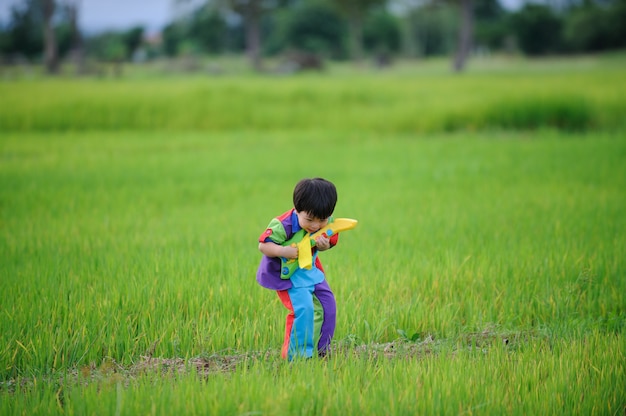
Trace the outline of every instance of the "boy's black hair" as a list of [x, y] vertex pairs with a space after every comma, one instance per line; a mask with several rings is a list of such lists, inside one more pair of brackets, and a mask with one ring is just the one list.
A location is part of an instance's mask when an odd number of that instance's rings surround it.
[[293, 201], [296, 211], [301, 212], [306, 212], [319, 219], [325, 219], [331, 216], [334, 211], [337, 200], [337, 193], [335, 185], [333, 183], [322, 178], [314, 178], [312, 179], [302, 179], [296, 186], [293, 193]]

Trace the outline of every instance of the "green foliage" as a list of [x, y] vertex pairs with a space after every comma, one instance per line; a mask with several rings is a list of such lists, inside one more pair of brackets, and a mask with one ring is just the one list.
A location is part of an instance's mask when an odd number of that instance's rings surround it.
[[[262, 52], [271, 57], [295, 49], [322, 54], [337, 60], [361, 55], [362, 45], [366, 52], [382, 55], [404, 51], [409, 56], [443, 56], [451, 54], [458, 35], [459, 18], [456, 2], [394, 2], [395, 7], [404, 9], [400, 14], [385, 13], [385, 0], [283, 0], [259, 2], [265, 12], [260, 14]], [[526, 55], [533, 56], [554, 53], [575, 53], [622, 49], [626, 47], [626, 0], [587, 1], [555, 11], [549, 4], [527, 3], [521, 10], [512, 13], [504, 9], [497, 0], [475, 0], [474, 5], [474, 46], [496, 52], [518, 49]], [[163, 47], [148, 50], [149, 57], [161, 55], [171, 57], [183, 54], [208, 55], [245, 52], [245, 32], [243, 11], [248, 2], [225, 1], [201, 3], [189, 14], [168, 23], [162, 30]], [[8, 22], [0, 27], [0, 54], [13, 58], [39, 59], [43, 54], [41, 1], [28, 0], [14, 3]], [[140, 28], [130, 28], [113, 33], [84, 35], [88, 55], [102, 59], [122, 55], [129, 60], [141, 43]], [[69, 8], [71, 4], [59, 3], [53, 19], [61, 58], [67, 57], [72, 45]], [[118, 50], [119, 36], [126, 50]], [[229, 8], [231, 19], [226, 20], [224, 11]]]
[[242, 28], [239, 26], [229, 26], [219, 12], [214, 8], [203, 4], [188, 16], [166, 25], [163, 31], [163, 48], [166, 55], [175, 56], [192, 50], [199, 54], [217, 54], [229, 51], [243, 51]]
[[444, 4], [430, 7], [425, 7], [411, 13], [409, 19], [412, 35], [415, 39], [419, 51], [419, 55], [424, 56], [438, 56], [447, 54], [451, 52], [454, 42], [456, 36], [457, 16], [453, 8]]
[[143, 42], [144, 28], [140, 26], [134, 27], [126, 31], [122, 35], [122, 39], [125, 48], [126, 54], [125, 58], [130, 59], [135, 51], [140, 47]]
[[474, 16], [477, 22], [484, 21], [491, 21], [499, 19], [503, 17], [506, 13], [502, 6], [498, 0], [474, 0]]
[[365, 22], [364, 29], [364, 45], [367, 50], [375, 52], [387, 52], [396, 53], [400, 51], [401, 47], [401, 27], [398, 18], [384, 11], [377, 11], [368, 16]]
[[286, 35], [286, 32], [290, 23], [292, 12], [284, 8], [279, 8], [269, 16], [267, 15], [262, 18], [265, 20], [267, 26], [271, 26], [272, 30], [269, 30], [266, 37], [263, 42], [263, 53], [268, 56], [273, 56], [281, 53], [288, 48], [288, 39]]
[[475, 2], [475, 6], [474, 15], [475, 19], [474, 32], [474, 42], [476, 46], [485, 46], [495, 51], [502, 50], [505, 46], [505, 41], [507, 36], [511, 36], [510, 29], [508, 25], [507, 13], [505, 11], [497, 0], [480, 0]]
[[475, 45], [480, 47], [482, 46], [486, 47], [495, 52], [506, 50], [508, 48], [507, 41], [512, 35], [509, 31], [509, 27], [505, 19], [497, 19], [499, 20], [477, 22], [475, 28], [475, 34], [474, 41]]
[[520, 48], [525, 54], [532, 55], [539, 55], [557, 52], [562, 48], [561, 29], [562, 31], [562, 21], [549, 6], [537, 4], [528, 3], [519, 11], [512, 15], [511, 20]]
[[175, 56], [178, 51], [178, 45], [183, 37], [183, 28], [181, 22], [172, 22], [164, 27], [162, 33], [163, 48], [164, 52], [167, 56]]
[[4, 48], [0, 51], [4, 54], [19, 54], [29, 58], [34, 58], [41, 55], [43, 48], [43, 16], [40, 3], [36, 0], [28, 0], [11, 7], [11, 18], [5, 33]]
[[345, 52], [343, 49], [343, 38], [346, 30], [346, 26], [345, 22], [332, 6], [326, 2], [315, 1], [311, 2], [305, 2], [301, 4], [292, 11], [287, 19], [284, 31], [285, 45], [289, 48], [337, 57], [343, 56]]
[[123, 34], [112, 32], [107, 32], [91, 38], [87, 41], [87, 49], [89, 52], [89, 56], [95, 57], [102, 60], [109, 61], [120, 61], [126, 58], [127, 52], [122, 35]]
[[560, 97], [534, 98], [526, 98], [521, 100], [509, 99], [493, 104], [485, 114], [486, 119], [491, 123], [507, 129], [527, 129], [540, 128], [548, 126], [564, 130], [583, 131], [594, 127], [594, 121], [593, 110], [587, 101], [581, 97], [571, 96], [558, 96]]
[[332, 4], [334, 4], [340, 12], [342, 12], [347, 19], [362, 19], [370, 11], [385, 5], [386, 0], [334, 0]]
[[227, 45], [226, 42], [227, 37], [223, 35], [227, 32], [226, 21], [214, 10], [208, 7], [201, 7], [191, 17], [188, 30], [186, 33], [185, 38], [193, 40], [199, 44], [201, 52], [216, 54], [224, 51]]
[[[601, 6], [594, 3], [586, 3], [579, 7], [575, 8], [566, 15], [565, 20], [563, 37], [566, 45], [570, 50], [588, 52], [619, 48], [626, 46], [626, 30], [623, 23], [626, 18], [626, 1], [616, 1], [606, 6]], [[602, 21], [602, 25], [597, 23]]]
[[[43, 19], [42, 2], [34, 0], [28, 0], [11, 6], [11, 16], [6, 27], [0, 26], [0, 54], [12, 56], [20, 55], [29, 59], [38, 59], [43, 53]], [[69, 17], [66, 7], [57, 7], [53, 21], [59, 56], [65, 57], [72, 47], [72, 34], [69, 22]]]
[[64, 57], [68, 55], [74, 45], [73, 44], [73, 40], [74, 34], [71, 27], [68, 23], [63, 23], [56, 26], [55, 30], [55, 34], [56, 38], [59, 56]]
[[129, 59], [135, 51], [139, 48], [143, 41], [144, 28], [140, 27], [136, 27], [123, 32], [105, 32], [91, 37], [87, 40], [86, 45], [89, 55], [105, 61], [112, 61], [121, 62]]

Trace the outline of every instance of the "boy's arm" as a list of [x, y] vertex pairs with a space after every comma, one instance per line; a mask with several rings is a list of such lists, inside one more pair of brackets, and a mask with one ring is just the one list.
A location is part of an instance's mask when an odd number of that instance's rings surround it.
[[298, 255], [298, 251], [297, 247], [286, 246], [282, 246], [272, 242], [259, 242], [259, 249], [262, 253], [268, 257], [281, 257], [289, 259], [295, 259]]
[[259, 249], [266, 257], [281, 257], [289, 259], [293, 259], [297, 258], [297, 249], [291, 250], [294, 247], [285, 247], [281, 244], [286, 240], [286, 232], [279, 218], [273, 218], [263, 234], [259, 238]]

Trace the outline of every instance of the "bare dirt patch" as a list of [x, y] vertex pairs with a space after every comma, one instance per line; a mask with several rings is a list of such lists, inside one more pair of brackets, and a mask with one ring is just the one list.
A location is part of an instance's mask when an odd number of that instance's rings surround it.
[[[232, 373], [243, 366], [249, 366], [257, 362], [268, 362], [281, 363], [285, 361], [280, 358], [280, 351], [274, 350], [244, 353], [228, 350], [186, 359], [179, 357], [154, 357], [150, 355], [142, 356], [131, 364], [123, 364], [109, 358], [105, 359], [99, 364], [93, 363], [71, 369], [62, 375], [52, 374], [44, 379], [61, 384], [121, 383], [126, 386], [141, 377], [148, 376], [163, 378], [192, 374], [196, 374], [201, 377], [207, 377], [212, 375]], [[497, 344], [505, 345], [507, 349], [513, 350], [526, 343], [532, 338], [536, 338], [538, 334], [530, 332], [502, 332], [493, 327], [488, 327], [482, 331], [465, 334], [454, 341], [455, 347], [450, 345], [450, 340], [436, 340], [429, 334], [420, 339], [413, 340], [402, 338], [391, 342], [362, 344], [350, 338], [334, 343], [329, 353], [321, 360], [331, 360], [352, 357], [376, 360], [383, 359], [421, 359], [439, 353], [442, 349], [451, 350], [455, 353], [459, 348], [477, 348], [485, 351]], [[8, 380], [0, 384], [0, 389], [11, 392], [19, 385], [21, 390], [33, 384], [33, 379], [26, 377], [15, 380]]]

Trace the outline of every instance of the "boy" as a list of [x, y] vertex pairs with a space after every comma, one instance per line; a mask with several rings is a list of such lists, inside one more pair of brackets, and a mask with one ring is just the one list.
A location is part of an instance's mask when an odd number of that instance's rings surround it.
[[334, 210], [337, 200], [337, 193], [334, 184], [322, 178], [302, 179], [296, 186], [293, 193], [293, 208], [271, 221], [264, 233], [259, 238], [259, 249], [263, 254], [257, 273], [257, 281], [261, 286], [276, 291], [281, 301], [289, 311], [286, 321], [285, 337], [281, 353], [282, 357], [291, 360], [296, 357], [310, 358], [315, 354], [325, 357], [335, 330], [336, 305], [334, 296], [326, 280], [323, 268], [317, 255], [319, 251], [325, 251], [337, 244], [338, 234], [334, 234], [329, 238], [324, 235], [317, 238], [315, 247], [312, 248], [313, 262], [311, 269], [304, 269], [297, 266], [298, 251], [294, 244], [327, 225]]

